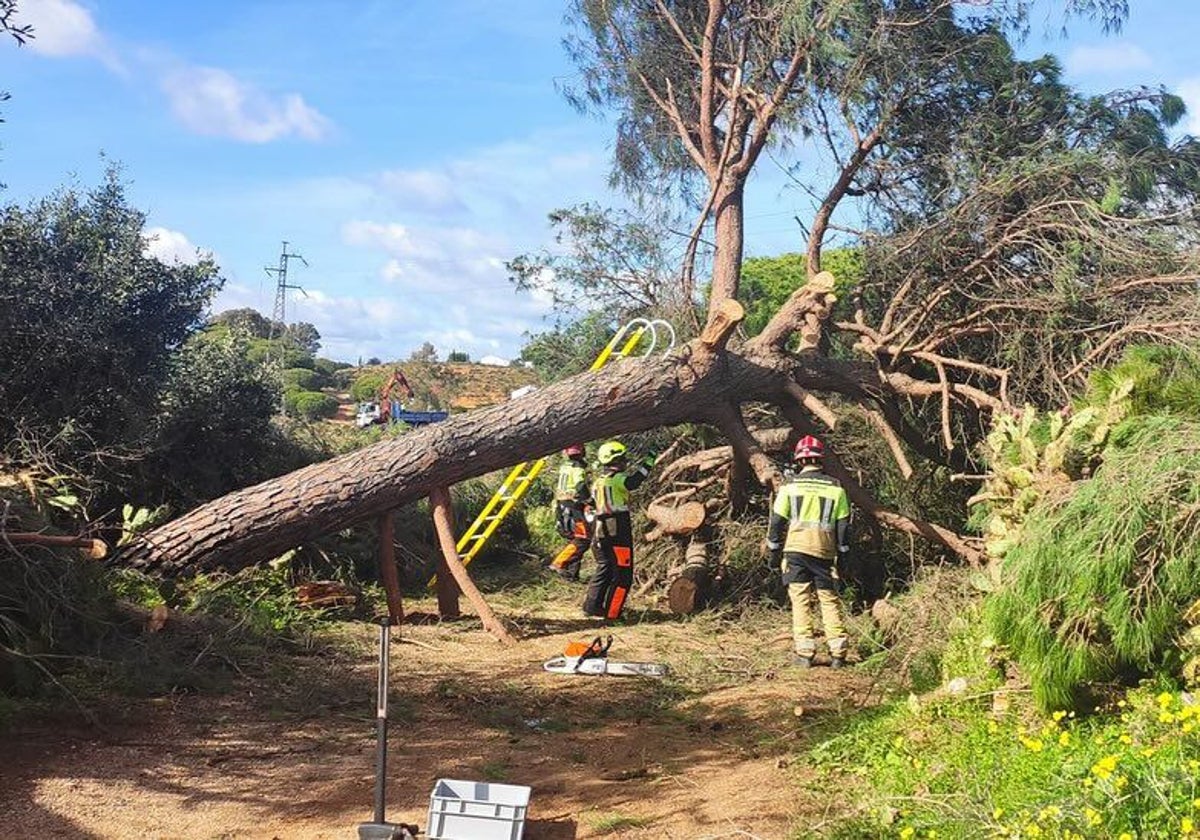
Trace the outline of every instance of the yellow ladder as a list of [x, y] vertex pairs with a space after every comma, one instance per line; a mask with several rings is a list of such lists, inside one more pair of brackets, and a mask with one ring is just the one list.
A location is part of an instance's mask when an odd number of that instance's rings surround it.
[[[534, 480], [546, 466], [548, 460], [544, 457], [532, 462], [524, 462], [514, 466], [497, 490], [458, 541], [456, 549], [464, 565], [469, 564], [482, 550], [508, 514], [524, 495]], [[664, 329], [668, 334], [668, 351], [675, 345], [675, 333], [670, 324], [660, 319], [649, 320], [637, 318], [622, 326], [590, 366], [589, 371], [599, 370], [614, 356], [624, 358], [631, 354], [646, 333], [650, 333], [650, 347], [641, 355], [649, 355], [658, 343], [658, 329]], [[436, 579], [436, 575], [430, 582], [431, 587]]]

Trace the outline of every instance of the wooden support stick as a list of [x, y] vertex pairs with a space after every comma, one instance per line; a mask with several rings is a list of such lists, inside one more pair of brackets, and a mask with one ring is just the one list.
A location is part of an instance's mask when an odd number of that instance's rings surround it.
[[452, 576], [458, 587], [476, 609], [485, 629], [503, 643], [510, 644], [515, 641], [498, 619], [470, 578], [466, 569], [457, 553], [450, 496], [447, 488], [435, 487], [430, 494], [433, 521], [441, 549], [444, 569], [440, 563], [438, 578], [440, 588], [443, 577]]
[[378, 542], [377, 559], [380, 577], [385, 591], [389, 615], [389, 620], [392, 625], [400, 625], [403, 620], [403, 610], [398, 571], [395, 558], [394, 535], [392, 512], [388, 511], [378, 518]]
[[26, 544], [53, 547], [68, 547], [79, 548], [85, 556], [91, 559], [103, 559], [108, 554], [108, 547], [102, 540], [85, 537], [78, 537], [59, 535], [50, 535], [35, 532], [31, 533], [3, 532], [0, 536], [0, 542], [6, 541], [14, 545]]

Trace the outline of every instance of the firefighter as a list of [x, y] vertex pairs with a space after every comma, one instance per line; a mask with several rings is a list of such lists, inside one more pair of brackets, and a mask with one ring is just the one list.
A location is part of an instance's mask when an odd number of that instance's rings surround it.
[[592, 541], [592, 528], [585, 515], [591, 504], [584, 444], [573, 444], [561, 451], [564, 459], [560, 466], [555, 491], [556, 525], [559, 534], [569, 541], [550, 563], [550, 568], [567, 580], [578, 581], [583, 557]]
[[840, 483], [822, 472], [824, 446], [816, 437], [806, 436], [796, 443], [793, 459], [800, 468], [780, 489], [773, 505], [767, 542], [773, 565], [781, 570], [792, 606], [794, 649], [793, 663], [803, 668], [811, 667], [816, 649], [810, 608], [814, 588], [831, 657], [831, 668], [843, 667], [848, 646], [841, 605], [838, 597], [837, 560], [848, 551], [849, 500]]
[[615, 620], [620, 616], [633, 580], [633, 552], [632, 523], [628, 505], [628, 494], [643, 483], [655, 461], [656, 454], [651, 452], [634, 468], [630, 468], [626, 446], [616, 441], [609, 441], [600, 446], [596, 457], [601, 473], [594, 481], [592, 491], [595, 518], [597, 570], [590, 583], [583, 608], [587, 615]]

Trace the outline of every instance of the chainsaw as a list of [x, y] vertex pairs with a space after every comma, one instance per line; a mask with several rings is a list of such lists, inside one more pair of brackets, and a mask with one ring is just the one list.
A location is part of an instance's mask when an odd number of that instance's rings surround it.
[[573, 642], [568, 645], [563, 655], [555, 657], [543, 663], [544, 670], [551, 673], [624, 676], [665, 677], [669, 671], [666, 665], [655, 663], [629, 662], [617, 662], [608, 660], [608, 652], [613, 640], [611, 635], [604, 641], [598, 636], [590, 643]]

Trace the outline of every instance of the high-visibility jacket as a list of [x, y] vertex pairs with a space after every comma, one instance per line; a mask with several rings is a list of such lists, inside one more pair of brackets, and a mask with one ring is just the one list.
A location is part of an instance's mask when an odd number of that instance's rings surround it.
[[583, 503], [589, 500], [586, 468], [582, 463], [568, 458], [560, 464], [554, 497], [557, 502], [572, 502]]
[[846, 551], [851, 510], [847, 494], [838, 481], [826, 475], [816, 466], [805, 468], [780, 488], [773, 505], [768, 535], [768, 547], [772, 552], [799, 553], [827, 560], [835, 560], [839, 551]]
[[648, 458], [632, 470], [611, 472], [600, 475], [593, 483], [592, 494], [595, 512], [598, 517], [622, 514], [628, 515], [628, 502], [629, 492], [634, 490], [644, 482], [654, 462]]

